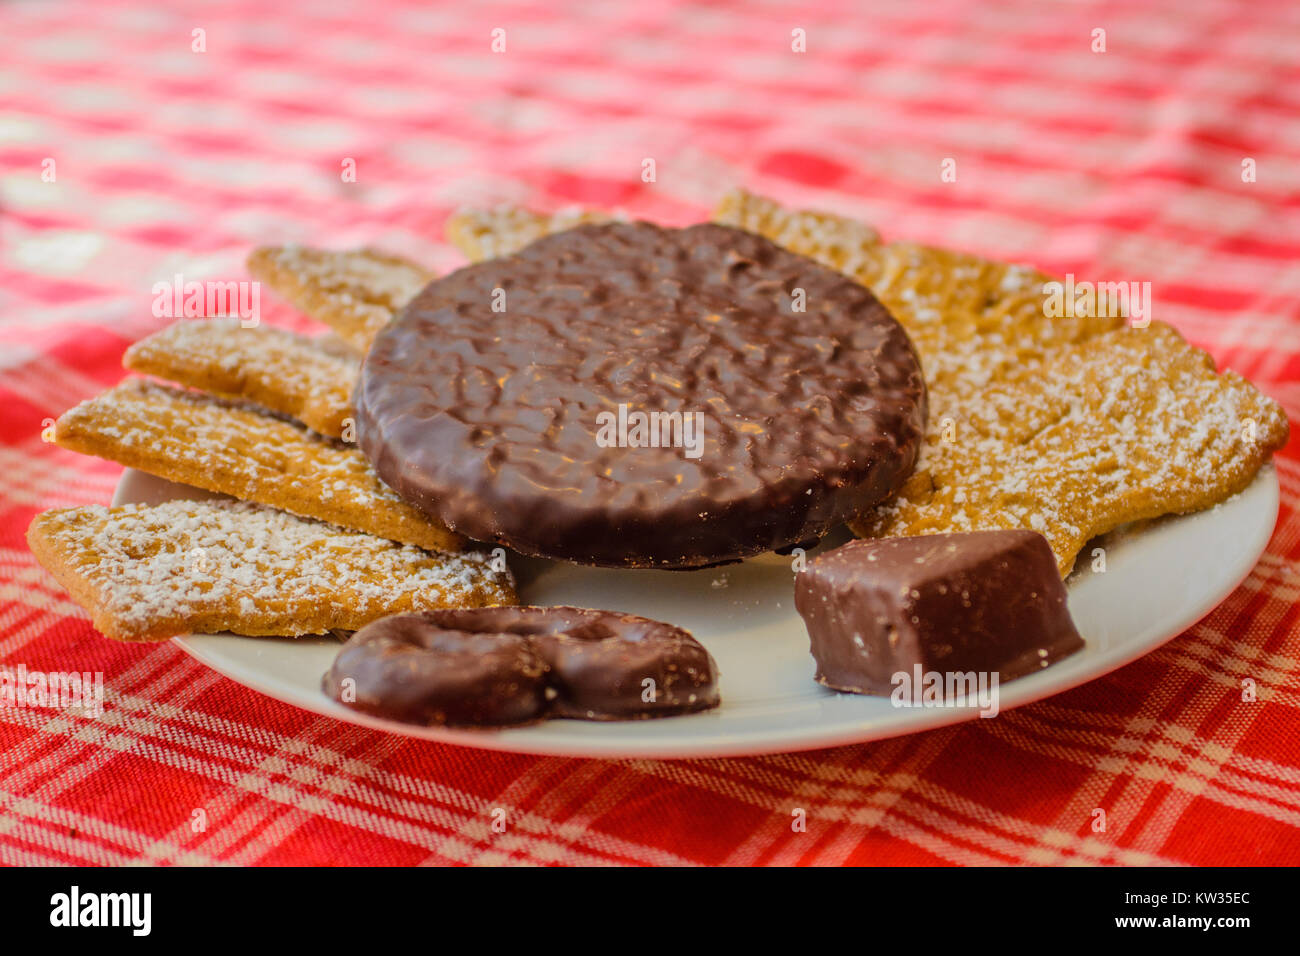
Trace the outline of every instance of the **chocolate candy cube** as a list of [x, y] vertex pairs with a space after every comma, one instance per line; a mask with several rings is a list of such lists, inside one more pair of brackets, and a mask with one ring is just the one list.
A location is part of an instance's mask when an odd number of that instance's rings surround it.
[[819, 682], [836, 690], [890, 696], [896, 674], [916, 671], [944, 673], [997, 672], [1002, 682], [1034, 672], [1079, 650], [1084, 645], [1068, 613], [1066, 591], [1045, 537], [1024, 529], [854, 541], [817, 557], [797, 576], [795, 602], [808, 630]]

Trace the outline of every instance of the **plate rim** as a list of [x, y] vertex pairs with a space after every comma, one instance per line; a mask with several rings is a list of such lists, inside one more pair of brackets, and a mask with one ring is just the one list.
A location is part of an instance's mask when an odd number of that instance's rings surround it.
[[[268, 682], [254, 683], [193, 639], [213, 636], [186, 634], [169, 639], [186, 654], [235, 683], [285, 704], [365, 728], [399, 734], [403, 737], [497, 752], [593, 759], [692, 759], [804, 752], [911, 735], [979, 718], [974, 707], [899, 709], [893, 720], [876, 720], [864, 728], [841, 722], [819, 731], [800, 725], [767, 733], [761, 743], [747, 737], [626, 738], [596, 736], [570, 737], [527, 731], [564, 725], [568, 721], [550, 721], [522, 728], [487, 729], [428, 727], [399, 723], [352, 710], [320, 694], [319, 699], [290, 698]], [[1183, 633], [1213, 611], [1249, 577], [1275, 531], [1280, 504], [1280, 484], [1273, 462], [1264, 465], [1246, 490], [1263, 483], [1270, 515], [1266, 528], [1262, 520], [1249, 565], [1228, 584], [1159, 627], [1159, 634], [1065, 661], [999, 688], [999, 714], [1057, 695], [1107, 675], [1152, 652]], [[189, 487], [125, 468], [115, 487], [112, 505], [129, 503], [122, 492], [133, 473], [179, 488]], [[683, 721], [718, 719], [718, 711], [646, 721], [654, 725], [679, 726]], [[1196, 518], [1212, 508], [1171, 519]], [[584, 726], [627, 726], [580, 722]]]

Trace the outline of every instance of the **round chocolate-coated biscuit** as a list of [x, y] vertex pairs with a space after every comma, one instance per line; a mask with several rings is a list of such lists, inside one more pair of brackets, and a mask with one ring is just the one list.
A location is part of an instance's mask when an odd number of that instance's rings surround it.
[[[712, 708], [719, 702], [716, 664], [703, 646], [681, 628], [633, 615], [573, 607], [508, 607], [436, 610], [388, 617], [360, 629], [346, 644], [323, 681], [325, 693], [349, 706], [400, 721], [424, 724], [498, 725], [525, 722], [545, 716], [608, 720], [662, 717]], [[355, 701], [344, 695], [346, 679], [352, 678]]]
[[382, 479], [412, 504], [461, 533], [535, 555], [606, 566], [687, 568], [710, 565], [808, 541], [892, 494], [914, 467], [925, 420], [925, 390], [918, 361], [905, 332], [868, 290], [845, 276], [750, 233], [710, 224], [676, 230], [635, 223], [585, 226], [543, 238], [516, 254], [470, 266], [429, 284], [377, 337], [364, 363], [356, 395], [359, 443]]
[[375, 621], [357, 631], [342, 648], [323, 680], [325, 694], [355, 709], [401, 722], [425, 725], [468, 725], [485, 726], [515, 724], [538, 719], [547, 708], [547, 666], [528, 639], [509, 633], [455, 629], [430, 618], [437, 611], [395, 615]]

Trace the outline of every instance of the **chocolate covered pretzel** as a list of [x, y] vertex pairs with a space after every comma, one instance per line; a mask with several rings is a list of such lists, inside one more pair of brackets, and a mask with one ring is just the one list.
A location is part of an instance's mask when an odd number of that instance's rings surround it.
[[627, 720], [668, 716], [713, 708], [719, 701], [716, 664], [705, 648], [683, 629], [639, 616], [581, 607], [510, 607], [450, 609], [392, 616], [365, 626], [350, 638], [323, 679], [324, 693], [354, 709], [410, 724], [492, 726], [525, 723], [550, 716], [593, 720]]

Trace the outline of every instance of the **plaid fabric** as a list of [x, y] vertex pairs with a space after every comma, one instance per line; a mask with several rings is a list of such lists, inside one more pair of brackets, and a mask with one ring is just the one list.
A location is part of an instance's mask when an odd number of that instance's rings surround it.
[[[1077, 690], [990, 720], [865, 746], [753, 759], [612, 762], [511, 756], [416, 742], [319, 718], [255, 694], [202, 667], [171, 646], [120, 646], [104, 640], [26, 551], [22, 533], [38, 509], [109, 500], [120, 469], [45, 445], [42, 423], [118, 379], [125, 345], [166, 322], [151, 315], [152, 285], [173, 276], [239, 278], [247, 248], [258, 242], [376, 243], [445, 270], [460, 261], [440, 233], [454, 206], [508, 200], [549, 208], [584, 202], [675, 224], [698, 220], [731, 184], [866, 218], [888, 235], [960, 247], [1090, 279], [1152, 281], [1156, 312], [1300, 415], [1300, 11], [1292, 2], [1016, 3], [824, 3], [817, 8], [773, 2], [547, 5], [320, 2], [295, 6], [236, 0], [175, 3], [17, 2], [0, 7], [0, 184], [4, 203], [0, 272], [0, 661], [42, 671], [103, 671], [107, 710], [97, 721], [53, 710], [0, 707], [0, 862], [709, 864], [1300, 863], [1300, 516], [1300, 462], [1293, 443], [1278, 460], [1283, 510], [1269, 550], [1244, 585], [1200, 625], [1141, 661]], [[1258, 702], [1241, 702], [1242, 679], [1256, 681]], [[943, 160], [955, 160], [956, 182], [940, 180]], [[642, 182], [643, 159], [655, 159], [655, 182]], [[268, 322], [301, 321], [277, 305]], [[356, 182], [341, 181], [345, 160], [356, 161]], [[504, 29], [505, 52], [491, 51], [494, 29]]]

